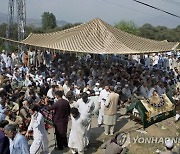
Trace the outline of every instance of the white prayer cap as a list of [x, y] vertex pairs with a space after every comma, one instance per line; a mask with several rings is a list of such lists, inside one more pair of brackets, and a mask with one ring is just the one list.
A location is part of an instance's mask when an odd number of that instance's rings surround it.
[[120, 85], [122, 83], [118, 82], [117, 81], [117, 85]]
[[173, 145], [173, 140], [169, 139], [165, 141], [165, 146], [168, 148], [172, 148], [174, 144]]
[[2, 53], [6, 52], [4, 51], [6, 50], [2, 50]]
[[95, 95], [99, 95], [99, 91], [97, 91], [96, 90]]
[[1, 88], [0, 87], [0, 91], [3, 91], [5, 89]]
[[97, 83], [94, 85], [98, 86], [101, 84]]
[[125, 83], [125, 87], [128, 87], [130, 85], [126, 84]]
[[103, 89], [104, 88], [99, 88], [99, 91], [102, 91]]
[[47, 82], [51, 81], [51, 78], [47, 78]]

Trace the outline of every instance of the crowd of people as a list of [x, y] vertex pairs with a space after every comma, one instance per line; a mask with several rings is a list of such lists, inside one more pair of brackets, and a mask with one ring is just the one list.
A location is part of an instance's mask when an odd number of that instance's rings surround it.
[[[44, 153], [49, 153], [48, 144], [47, 132], [49, 128], [54, 127], [56, 136], [56, 150], [61, 150], [64, 148], [69, 147], [73, 153], [83, 154], [85, 149], [89, 144], [90, 140], [91, 120], [93, 116], [97, 117], [98, 127], [104, 126], [104, 135], [114, 135], [118, 108], [129, 106], [136, 98], [149, 99], [155, 90], [160, 96], [165, 93], [170, 95], [176, 100], [180, 100], [180, 58], [174, 54], [170, 56], [165, 54], [155, 55], [151, 59], [149, 55], [142, 59], [137, 56], [129, 58], [117, 56], [89, 55], [79, 56], [72, 54], [65, 54], [47, 51], [31, 50], [19, 53], [16, 51], [9, 54], [3, 50], [0, 56], [0, 138], [3, 138], [0, 147], [0, 153], [7, 154], [9, 153], [14, 154], [36, 154], [41, 146]], [[70, 116], [72, 122], [71, 131], [67, 139], [67, 129]], [[29, 149], [27, 139], [34, 140]], [[118, 148], [122, 151], [122, 148]]]

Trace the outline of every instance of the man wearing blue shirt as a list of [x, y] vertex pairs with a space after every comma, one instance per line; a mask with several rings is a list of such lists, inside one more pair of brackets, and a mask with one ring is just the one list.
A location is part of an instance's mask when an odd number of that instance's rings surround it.
[[30, 154], [29, 149], [28, 143], [26, 138], [17, 131], [17, 129], [16, 125], [10, 124], [8, 125], [6, 125], [4, 129], [4, 132], [9, 139], [10, 141], [10, 154]]

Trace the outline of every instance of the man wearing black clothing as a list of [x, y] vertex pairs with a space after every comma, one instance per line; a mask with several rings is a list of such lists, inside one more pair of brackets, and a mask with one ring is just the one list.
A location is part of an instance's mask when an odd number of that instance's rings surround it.
[[66, 147], [68, 146], [67, 139], [67, 131], [68, 121], [70, 113], [70, 106], [68, 101], [62, 98], [63, 94], [63, 92], [61, 91], [57, 91], [56, 90], [55, 95], [58, 100], [50, 107], [48, 107], [48, 110], [54, 110], [54, 114], [53, 119], [55, 130], [57, 145], [57, 150], [63, 150], [63, 146]]

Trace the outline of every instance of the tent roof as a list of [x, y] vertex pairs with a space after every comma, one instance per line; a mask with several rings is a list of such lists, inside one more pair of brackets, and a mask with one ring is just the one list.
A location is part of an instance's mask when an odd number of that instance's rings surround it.
[[126, 33], [117, 29], [98, 18], [95, 19], [86, 23], [63, 31], [53, 32], [54, 33], [35, 34], [31, 33], [25, 40], [21, 41], [21, 43], [29, 45], [60, 50], [67, 51], [84, 52], [88, 53], [103, 54], [124, 54], [143, 53], [160, 52], [173, 50], [180, 44], [176, 42], [158, 41], [147, 39]]

